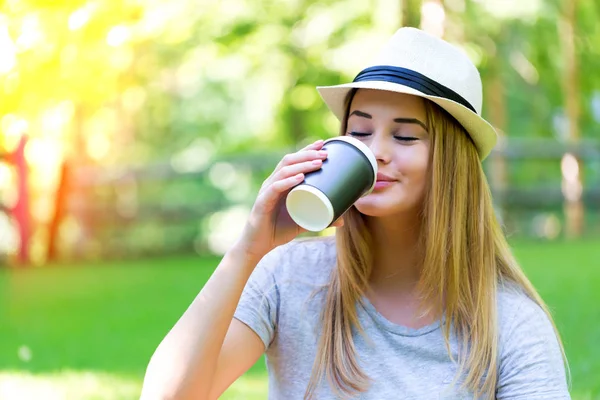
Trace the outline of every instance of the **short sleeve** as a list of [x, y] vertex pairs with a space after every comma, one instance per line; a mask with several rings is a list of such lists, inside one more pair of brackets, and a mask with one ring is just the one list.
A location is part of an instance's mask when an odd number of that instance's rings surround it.
[[263, 257], [257, 265], [251, 275], [244, 289], [233, 317], [245, 324], [253, 330], [261, 339], [267, 349], [274, 337], [278, 316], [279, 303], [280, 299], [276, 276], [276, 272], [281, 260], [281, 246], [276, 248]]
[[499, 374], [496, 395], [497, 400], [559, 400], [570, 399], [563, 360], [558, 340], [550, 320], [544, 311], [534, 302], [526, 297], [515, 310], [512, 321], [501, 341], [501, 354]]

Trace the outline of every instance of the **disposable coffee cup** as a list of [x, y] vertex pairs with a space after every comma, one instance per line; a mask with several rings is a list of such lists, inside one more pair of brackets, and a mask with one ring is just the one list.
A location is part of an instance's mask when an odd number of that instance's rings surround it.
[[328, 227], [350, 208], [356, 201], [372, 192], [376, 184], [377, 164], [375, 156], [365, 144], [354, 138], [347, 136], [340, 136], [325, 141], [323, 148], [329, 154], [320, 169], [306, 174], [303, 182], [293, 188], [286, 197], [286, 208], [292, 219], [301, 227], [309, 231], [318, 232]]

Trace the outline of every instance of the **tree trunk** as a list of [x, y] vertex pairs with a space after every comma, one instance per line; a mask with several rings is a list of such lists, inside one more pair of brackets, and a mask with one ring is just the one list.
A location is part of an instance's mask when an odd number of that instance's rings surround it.
[[499, 68], [492, 68], [491, 75], [488, 79], [488, 84], [486, 88], [487, 98], [487, 107], [489, 107], [489, 113], [490, 123], [495, 127], [498, 134], [498, 144], [496, 148], [500, 151], [492, 153], [490, 159], [490, 173], [491, 185], [494, 195], [496, 205], [501, 218], [504, 218], [505, 210], [505, 203], [504, 198], [507, 186], [507, 165], [503, 154], [502, 147], [505, 146], [506, 113], [506, 109], [504, 87]]
[[[501, 219], [506, 219], [505, 199], [505, 195], [508, 185], [508, 170], [506, 161], [504, 157], [503, 148], [506, 144], [507, 115], [506, 104], [505, 85], [502, 78], [503, 64], [504, 58], [500, 51], [501, 44], [505, 36], [505, 32], [501, 31], [496, 40], [498, 44], [495, 55], [490, 63], [489, 72], [487, 79], [487, 87], [485, 87], [487, 113], [491, 124], [495, 127], [498, 134], [497, 152], [493, 152], [490, 157], [490, 173], [491, 187], [493, 192], [497, 210]], [[490, 54], [492, 49], [486, 49]]]
[[401, 22], [402, 26], [407, 27], [414, 27], [419, 28], [421, 24], [421, 0], [402, 0], [402, 17]]
[[441, 0], [426, 0], [422, 2], [420, 17], [420, 28], [433, 35], [441, 38], [445, 36], [446, 13], [445, 12], [444, 6]]
[[26, 132], [24, 132], [14, 153], [12, 156], [15, 167], [16, 167], [18, 180], [17, 189], [18, 194], [17, 201], [12, 211], [14, 217], [18, 224], [18, 231], [20, 242], [17, 259], [19, 266], [27, 266], [30, 262], [30, 241], [33, 231], [31, 224], [31, 216], [29, 190], [28, 179], [29, 170], [25, 155], [25, 149], [27, 142]]

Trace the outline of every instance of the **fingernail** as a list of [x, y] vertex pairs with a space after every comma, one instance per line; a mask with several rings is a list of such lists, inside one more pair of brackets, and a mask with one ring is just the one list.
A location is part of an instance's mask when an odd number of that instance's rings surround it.
[[321, 157], [327, 157], [328, 154], [327, 151], [319, 151], [318, 154]]
[[320, 165], [322, 162], [322, 160], [318, 159], [315, 160], [314, 161], [313, 159], [312, 164], [316, 165]]

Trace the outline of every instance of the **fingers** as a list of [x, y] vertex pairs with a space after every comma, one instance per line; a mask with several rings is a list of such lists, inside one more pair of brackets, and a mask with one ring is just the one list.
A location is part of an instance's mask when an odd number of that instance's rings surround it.
[[306, 146], [302, 149], [294, 153], [287, 154], [278, 164], [275, 170], [279, 170], [281, 167], [295, 163], [317, 158], [323, 158], [326, 152], [319, 155], [318, 151], [322, 149], [324, 142], [323, 140], [319, 140], [315, 142]]
[[317, 140], [317, 141], [312, 143], [308, 145], [299, 151], [312, 150], [319, 150], [323, 147], [324, 141], [322, 140]]
[[275, 205], [279, 201], [281, 194], [289, 190], [304, 180], [304, 174], [320, 169], [323, 161], [327, 158], [327, 152], [320, 150], [324, 144], [323, 140], [318, 140], [298, 152], [289, 154], [284, 157], [268, 179], [262, 185], [260, 192], [265, 197], [263, 201], [264, 205], [268, 208]]
[[[295, 153], [292, 153], [284, 156], [270, 176], [264, 181], [261, 187], [260, 193], [277, 180], [283, 179], [301, 172], [304, 173], [319, 169], [321, 165], [318, 162], [314, 164], [310, 164], [311, 161], [316, 160], [325, 160], [327, 157], [327, 151], [321, 150], [323, 146], [323, 140], [319, 140], [307, 146], [303, 149]], [[304, 167], [298, 168], [288, 169], [282, 173], [279, 172], [285, 168], [292, 165], [309, 162]]]
[[327, 158], [327, 151], [323, 150], [301, 150], [301, 151], [294, 153], [289, 154], [283, 157], [283, 158], [276, 169], [276, 171], [282, 169], [283, 167], [307, 161], [311, 161], [317, 159], [323, 160]]
[[277, 171], [271, 179], [275, 182], [295, 175], [301, 173], [306, 173], [314, 171], [320, 169], [323, 163], [322, 159], [314, 159], [312, 160], [290, 165], [284, 167]]
[[267, 186], [263, 192], [259, 197], [263, 197], [261, 202], [263, 206], [265, 211], [269, 212], [276, 206], [280, 199], [283, 193], [284, 193], [301, 182], [302, 182], [304, 178], [304, 174], [299, 173], [292, 176], [290, 176], [284, 179], [278, 180], [271, 184]]
[[287, 177], [287, 178], [276, 181], [271, 187], [275, 193], [282, 193], [293, 187], [304, 179], [304, 173], [299, 173], [292, 176]]
[[320, 169], [322, 165], [322, 159], [315, 159], [317, 160], [307, 161], [300, 163], [291, 165], [284, 167], [278, 171], [263, 184], [263, 191], [269, 191], [271, 187], [275, 187], [275, 192], [278, 193], [290, 189], [304, 179], [304, 174]]

